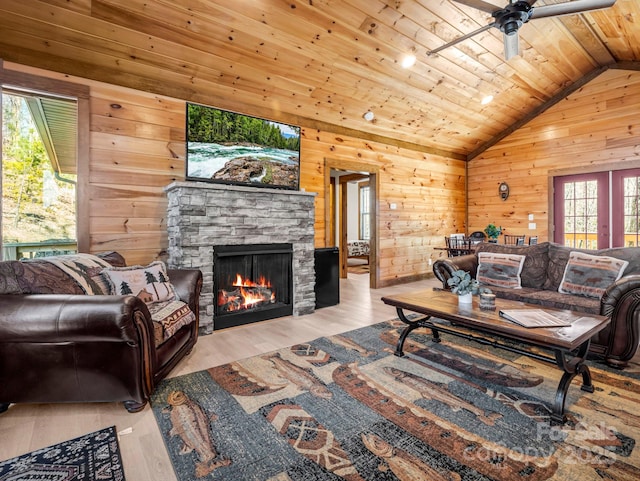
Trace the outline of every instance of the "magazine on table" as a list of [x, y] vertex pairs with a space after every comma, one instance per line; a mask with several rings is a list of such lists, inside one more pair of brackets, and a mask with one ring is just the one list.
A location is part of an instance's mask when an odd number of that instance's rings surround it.
[[499, 315], [507, 320], [528, 328], [537, 328], [570, 326], [573, 322], [559, 318], [552, 314], [541, 309], [512, 309], [510, 310], [500, 310]]

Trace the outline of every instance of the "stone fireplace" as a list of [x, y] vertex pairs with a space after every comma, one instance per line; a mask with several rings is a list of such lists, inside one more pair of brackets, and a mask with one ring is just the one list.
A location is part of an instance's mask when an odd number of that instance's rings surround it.
[[291, 244], [291, 310], [294, 316], [312, 313], [315, 309], [314, 232], [314, 206], [315, 194], [307, 192], [258, 188], [199, 182], [174, 182], [165, 188], [168, 198], [168, 210], [167, 225], [169, 243], [168, 252], [168, 266], [174, 268], [199, 268], [203, 274], [203, 285], [200, 301], [200, 328], [202, 333], [210, 333], [215, 329], [229, 326], [216, 326], [215, 316], [217, 295], [214, 291], [214, 246], [230, 247], [232, 251], [243, 248], [234, 246], [245, 246], [251, 250], [256, 245]]

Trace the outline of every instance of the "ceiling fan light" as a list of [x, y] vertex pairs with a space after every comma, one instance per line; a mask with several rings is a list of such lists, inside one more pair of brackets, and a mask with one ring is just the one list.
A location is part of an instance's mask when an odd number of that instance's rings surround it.
[[415, 55], [411, 54], [408, 54], [403, 58], [401, 64], [404, 69], [412, 67], [416, 63], [416, 59]]
[[482, 106], [483, 105], [486, 105], [493, 101], [494, 98], [493, 95], [488, 95], [484, 97], [483, 97], [481, 101]]

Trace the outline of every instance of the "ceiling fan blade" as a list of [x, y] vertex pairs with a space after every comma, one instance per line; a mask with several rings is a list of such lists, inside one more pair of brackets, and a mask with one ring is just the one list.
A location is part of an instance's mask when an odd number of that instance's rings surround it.
[[615, 4], [616, 0], [572, 0], [564, 3], [535, 7], [532, 12], [530, 19], [546, 18], [548, 17], [572, 14], [611, 7]]
[[458, 3], [463, 4], [476, 9], [492, 14], [493, 12], [501, 9], [501, 8], [486, 2], [482, 0], [452, 0]]
[[517, 31], [511, 34], [503, 34], [504, 48], [504, 54], [507, 61], [513, 57], [519, 54], [519, 37]]
[[465, 35], [454, 40], [428, 52], [427, 53], [428, 56], [437, 53], [442, 50], [457, 44], [480, 33], [489, 29], [495, 26], [495, 21]]

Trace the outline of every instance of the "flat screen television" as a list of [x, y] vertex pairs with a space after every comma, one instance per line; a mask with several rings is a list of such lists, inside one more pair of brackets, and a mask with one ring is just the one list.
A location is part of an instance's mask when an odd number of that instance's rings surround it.
[[193, 180], [251, 186], [298, 190], [300, 169], [300, 127], [271, 121], [197, 104], [187, 103], [187, 128], [186, 179]]

